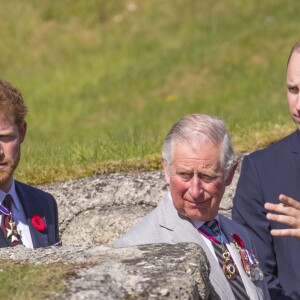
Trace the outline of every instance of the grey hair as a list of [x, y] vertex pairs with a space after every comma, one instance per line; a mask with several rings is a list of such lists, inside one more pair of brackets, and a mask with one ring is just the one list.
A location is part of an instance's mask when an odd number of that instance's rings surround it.
[[203, 114], [190, 114], [177, 121], [172, 127], [164, 140], [162, 148], [162, 158], [168, 170], [170, 170], [170, 166], [172, 162], [173, 154], [173, 149], [176, 142], [182, 142], [189, 143], [193, 146], [200, 142], [209, 140], [215, 145], [220, 147], [220, 161], [223, 174], [226, 179], [235, 162], [234, 152], [230, 137], [225, 124], [222, 119], [216, 117]]

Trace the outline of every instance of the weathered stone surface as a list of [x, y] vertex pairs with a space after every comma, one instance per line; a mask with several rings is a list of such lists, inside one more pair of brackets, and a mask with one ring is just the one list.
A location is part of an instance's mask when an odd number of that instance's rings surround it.
[[[157, 205], [168, 189], [162, 171], [138, 173], [100, 175], [89, 178], [79, 179], [61, 183], [57, 183], [41, 186], [40, 188], [53, 194], [57, 201], [59, 209], [60, 230], [62, 239], [64, 245], [84, 245], [88, 246], [96, 244], [103, 244], [112, 246], [118, 238], [126, 232]], [[220, 212], [226, 216], [231, 218], [232, 201], [240, 169], [239, 166], [231, 185], [226, 190], [220, 206]], [[241, 157], [237, 159], [241, 162]]]
[[78, 272], [77, 277], [71, 280], [69, 284], [69, 291], [62, 296], [63, 300], [67, 298], [74, 299], [147, 299], [151, 298], [158, 299], [166, 298], [173, 299], [208, 299], [208, 296], [212, 294], [212, 288], [208, 280], [209, 270], [209, 265], [201, 248], [194, 244], [184, 244], [172, 245], [163, 244], [159, 245], [147, 245], [109, 251], [108, 255], [98, 255], [97, 260], [100, 264], [87, 269], [82, 269]]
[[174, 245], [164, 244], [143, 245], [134, 247], [114, 249], [102, 246], [86, 247], [76, 247], [72, 246], [54, 247], [32, 250], [19, 246], [13, 248], [0, 249], [0, 258], [27, 262], [35, 264], [59, 262], [68, 263], [84, 263], [84, 267], [77, 270], [75, 275], [67, 282], [67, 288], [63, 293], [55, 295], [54, 299], [150, 299], [218, 299], [209, 281], [209, 264], [203, 250], [196, 244], [183, 243]]
[[[58, 183], [42, 186], [40, 188], [53, 194], [57, 201], [59, 209], [60, 229], [62, 239], [65, 245], [90, 245], [94, 241], [111, 245], [134, 224], [156, 206], [159, 200], [165, 192], [167, 188], [162, 176], [162, 172], [146, 172], [142, 173], [100, 175], [89, 178], [74, 180], [62, 183]], [[69, 233], [76, 232], [76, 235]]]

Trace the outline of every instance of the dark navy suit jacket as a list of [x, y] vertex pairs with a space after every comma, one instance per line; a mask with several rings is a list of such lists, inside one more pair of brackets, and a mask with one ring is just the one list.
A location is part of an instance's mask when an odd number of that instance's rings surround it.
[[297, 131], [265, 149], [257, 151], [249, 155], [244, 158], [235, 196], [233, 202], [233, 206], [232, 215], [234, 220], [247, 227], [248, 231], [251, 233], [255, 243], [258, 257], [266, 276], [271, 299], [300, 299], [300, 241], [294, 238], [288, 237], [272, 237], [270, 233], [271, 229], [285, 228], [288, 226], [266, 220], [266, 211], [263, 206], [265, 202], [279, 203], [279, 195], [284, 194], [300, 201], [300, 133], [297, 129]]
[[[44, 247], [53, 245], [59, 242], [58, 217], [58, 211], [56, 202], [54, 198], [51, 194], [45, 192], [38, 189], [17, 181], [15, 181], [16, 191], [18, 195], [22, 205], [27, 221], [30, 231], [34, 248]], [[35, 228], [32, 224], [31, 219], [33, 215], [37, 215], [42, 218], [46, 226], [46, 230], [41, 232]], [[7, 247], [8, 245], [7, 241], [3, 234], [2, 230], [0, 230], [0, 248]]]

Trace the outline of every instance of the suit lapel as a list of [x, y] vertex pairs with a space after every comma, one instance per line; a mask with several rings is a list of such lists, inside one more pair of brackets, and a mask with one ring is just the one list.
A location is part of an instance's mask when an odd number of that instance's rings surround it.
[[168, 230], [171, 236], [172, 242], [177, 243], [187, 242], [191, 243], [195, 243], [199, 245], [204, 251], [210, 264], [210, 279], [212, 284], [216, 290], [219, 295], [221, 294], [223, 299], [233, 299], [233, 294], [230, 286], [223, 272], [220, 267], [218, 262], [207, 245], [202, 236], [194, 226], [189, 219], [179, 214], [173, 205], [172, 200], [168, 194], [165, 198], [163, 202], [163, 206], [158, 215], [158, 221], [160, 226]]
[[296, 175], [297, 173], [298, 178], [300, 178], [300, 157], [299, 153], [300, 147], [300, 132], [298, 129], [292, 136], [292, 137], [290, 140], [291, 158], [291, 162], [292, 168], [294, 168]]
[[[158, 214], [158, 222], [161, 227], [169, 231], [173, 243], [193, 241], [198, 240], [199, 236], [199, 232], [197, 230], [192, 224], [189, 219], [179, 214], [175, 208], [168, 193], [162, 202], [162, 206]], [[198, 243], [204, 246], [205, 242], [200, 240]]]
[[43, 232], [41, 232], [34, 228], [31, 219], [33, 215], [37, 215], [41, 217], [45, 223], [47, 228], [46, 220], [45, 220], [44, 216], [45, 216], [43, 208], [40, 204], [40, 201], [37, 201], [33, 194], [28, 195], [25, 189], [23, 189], [20, 183], [16, 181], [16, 191], [18, 194], [18, 196], [22, 205], [27, 222], [27, 224], [29, 227], [31, 238], [32, 238], [33, 248], [44, 247], [48, 246], [48, 239], [47, 230]]
[[[248, 294], [250, 297], [250, 299], [262, 299], [262, 289], [261, 289], [260, 293], [261, 295], [259, 297], [259, 291], [255, 286], [262, 288], [262, 284], [260, 281], [255, 281], [257, 282], [253, 283], [244, 271], [241, 259], [241, 257], [233, 242], [232, 234], [238, 232], [235, 232], [236, 227], [235, 223], [228, 220], [221, 215], [220, 216], [220, 224], [222, 231], [226, 237], [231, 246], [232, 253], [231, 254], [234, 261], [237, 266], [244, 283], [246, 289]], [[246, 244], [246, 248], [250, 249], [251, 247], [252, 246]]]
[[8, 242], [2, 230], [1, 229], [0, 227], [0, 248], [4, 248], [9, 246]]

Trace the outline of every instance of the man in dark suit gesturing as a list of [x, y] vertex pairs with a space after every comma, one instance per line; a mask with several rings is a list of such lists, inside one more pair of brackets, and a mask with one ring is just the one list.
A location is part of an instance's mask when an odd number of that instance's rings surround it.
[[7, 247], [22, 244], [29, 248], [45, 247], [50, 245], [59, 244], [58, 229], [58, 214], [56, 200], [49, 194], [20, 182], [14, 180], [13, 175], [19, 163], [21, 150], [21, 144], [24, 140], [26, 133], [27, 125], [25, 119], [27, 112], [27, 108], [24, 103], [21, 93], [7, 82], [0, 80], [0, 219], [1, 223], [0, 238], [0, 247]]
[[[233, 219], [248, 228], [256, 244], [258, 257], [266, 277], [271, 299], [300, 299], [300, 242], [295, 237], [299, 236], [299, 205], [296, 205], [295, 199], [300, 200], [300, 76], [300, 43], [297, 43], [292, 49], [287, 66], [287, 96], [290, 115], [298, 128], [295, 132], [267, 148], [252, 153], [244, 158], [235, 196], [233, 203]], [[269, 214], [268, 210], [283, 214], [279, 216]], [[288, 206], [292, 207], [283, 207], [282, 204]], [[294, 227], [289, 229], [287, 225]]]
[[162, 158], [166, 182], [170, 185], [170, 190], [154, 210], [142, 220], [117, 242], [116, 247], [123, 247], [132, 245], [156, 243], [171, 243], [191, 242], [200, 245], [205, 252], [212, 268], [209, 277], [216, 294], [216, 299], [265, 300], [269, 299], [267, 288], [257, 261], [253, 253], [254, 246], [245, 229], [233, 221], [219, 214], [218, 211], [226, 186], [230, 185], [237, 165], [229, 135], [223, 121], [218, 118], [200, 114], [186, 116], [173, 125], [166, 138], [163, 145]]

